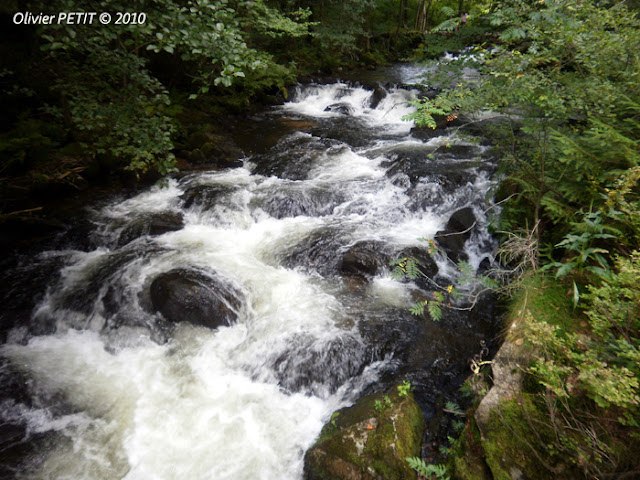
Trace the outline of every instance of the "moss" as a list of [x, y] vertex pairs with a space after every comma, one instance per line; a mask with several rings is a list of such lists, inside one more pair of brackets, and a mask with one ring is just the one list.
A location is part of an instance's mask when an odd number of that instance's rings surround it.
[[571, 297], [566, 295], [571, 286], [539, 273], [524, 279], [521, 287], [514, 297], [508, 315], [507, 324], [511, 326], [515, 324], [514, 333], [516, 339], [520, 338], [521, 322], [527, 309], [536, 320], [558, 326], [565, 331], [574, 331], [579, 328], [582, 319], [573, 308]]
[[451, 455], [448, 467], [454, 478], [468, 480], [492, 480], [491, 472], [484, 459], [485, 453], [483, 448], [479, 431], [473, 418], [467, 424], [460, 436], [451, 449]]
[[528, 478], [534, 478], [542, 480], [561, 478], [581, 478], [580, 472], [575, 470], [570, 463], [571, 459], [566, 459], [549, 448], [555, 442], [555, 435], [549, 424], [548, 412], [539, 406], [536, 401], [539, 397], [532, 395], [524, 394], [518, 399], [511, 399], [501, 402], [499, 408], [492, 412], [489, 423], [485, 428], [482, 445], [486, 455], [486, 460], [495, 479], [511, 480], [513, 472], [521, 471]]
[[305, 460], [305, 478], [310, 480], [351, 478], [396, 480], [416, 478], [416, 473], [407, 465], [406, 458], [412, 456], [419, 456], [424, 422], [422, 413], [411, 393], [405, 396], [400, 396], [395, 387], [388, 392], [371, 395], [359, 400], [355, 405], [336, 412], [325, 426], [315, 444], [307, 453]]

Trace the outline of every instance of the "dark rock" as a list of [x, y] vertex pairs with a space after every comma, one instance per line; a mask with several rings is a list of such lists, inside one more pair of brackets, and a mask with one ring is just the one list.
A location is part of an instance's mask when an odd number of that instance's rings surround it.
[[207, 210], [212, 208], [219, 202], [220, 198], [231, 191], [229, 187], [218, 185], [197, 185], [186, 189], [184, 193], [179, 197], [183, 204], [183, 208], [190, 208], [194, 206], [198, 206]]
[[172, 212], [163, 212], [143, 216], [129, 223], [121, 232], [118, 239], [118, 246], [123, 246], [136, 239], [145, 235], [154, 236], [161, 235], [168, 232], [180, 230], [184, 227], [183, 219], [181, 214]]
[[436, 233], [435, 238], [439, 246], [447, 255], [451, 260], [457, 263], [461, 256], [466, 242], [470, 237], [476, 222], [475, 216], [471, 207], [466, 207], [457, 211], [451, 216], [446, 225], [445, 230]]
[[324, 276], [335, 275], [337, 274], [341, 260], [340, 251], [344, 250], [343, 243], [347, 241], [342, 239], [339, 231], [329, 228], [324, 228], [315, 231], [301, 242], [283, 253], [280, 262], [284, 267], [289, 268], [301, 267], [314, 270]]
[[292, 392], [304, 392], [322, 396], [328, 392], [333, 393], [349, 379], [360, 374], [368, 363], [372, 361], [371, 357], [366, 354], [366, 347], [360, 336], [347, 334], [327, 342], [301, 335], [290, 340], [291, 347], [275, 360], [273, 369], [277, 376], [281, 386]]
[[324, 111], [329, 112], [337, 113], [350, 116], [354, 114], [354, 110], [352, 106], [346, 103], [335, 103], [326, 107]]
[[343, 197], [338, 193], [334, 192], [327, 188], [299, 188], [295, 186], [292, 188], [284, 188], [270, 195], [260, 206], [263, 210], [273, 217], [278, 219], [299, 216], [321, 216], [331, 214], [336, 206], [343, 202]]
[[429, 89], [423, 90], [420, 92], [416, 96], [418, 100], [425, 99], [425, 98], [431, 100], [435, 99], [441, 92], [441, 90], [432, 88], [427, 88]]
[[[428, 252], [428, 247], [426, 244], [425, 247], [412, 247], [401, 250], [395, 255], [395, 259], [408, 258], [413, 258], [416, 260], [421, 273], [425, 276], [432, 279], [438, 274], [438, 267], [435, 261]], [[426, 281], [424, 277], [418, 277], [415, 281], [418, 286], [430, 290], [434, 287], [431, 286], [427, 287]]]
[[291, 135], [282, 139], [267, 153], [254, 156], [251, 161], [256, 164], [254, 173], [266, 176], [274, 176], [285, 179], [296, 180], [302, 180], [306, 179], [309, 171], [315, 166], [317, 159], [333, 146], [338, 146], [340, 142], [330, 139], [322, 139], [310, 136]]
[[232, 167], [241, 166], [242, 162], [239, 159], [243, 157], [244, 153], [235, 143], [231, 138], [209, 131], [202, 131], [191, 134], [187, 141], [187, 145], [181, 152], [192, 164], [212, 164], [224, 167]]
[[416, 472], [411, 469], [406, 461], [407, 457], [420, 456], [420, 449], [424, 424], [422, 413], [411, 392], [402, 397], [394, 386], [386, 394], [382, 392], [361, 398], [351, 407], [342, 409], [334, 413], [330, 422], [325, 425], [317, 441], [305, 454], [304, 476], [305, 480], [394, 480], [417, 479]]
[[390, 261], [389, 257], [382, 252], [383, 244], [373, 241], [363, 241], [355, 244], [343, 255], [340, 270], [343, 274], [350, 275], [354, 275], [375, 276]]
[[373, 92], [370, 98], [370, 108], [375, 109], [380, 103], [387, 95], [387, 91], [383, 88], [379, 86], [377, 86], [377, 87], [373, 89]]
[[232, 323], [237, 317], [237, 312], [241, 306], [241, 293], [229, 284], [218, 277], [192, 270], [182, 269], [176, 269], [160, 275], [153, 280], [150, 287], [150, 295], [153, 309], [162, 314], [165, 319], [175, 323], [185, 321], [193, 324], [214, 328]]
[[445, 133], [440, 129], [436, 128], [420, 127], [413, 127], [410, 131], [410, 133], [414, 138], [425, 141], [428, 141], [432, 139], [443, 135]]

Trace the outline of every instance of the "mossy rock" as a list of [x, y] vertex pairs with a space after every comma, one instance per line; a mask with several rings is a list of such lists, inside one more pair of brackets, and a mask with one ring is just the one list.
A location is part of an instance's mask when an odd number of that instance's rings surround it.
[[416, 474], [408, 465], [405, 458], [420, 456], [422, 434], [425, 426], [421, 410], [410, 391], [405, 397], [398, 394], [398, 390], [394, 387], [387, 393], [382, 392], [361, 398], [355, 405], [340, 410], [333, 415], [331, 420], [323, 429], [319, 438], [305, 456], [304, 479], [309, 480], [400, 480], [417, 478]]

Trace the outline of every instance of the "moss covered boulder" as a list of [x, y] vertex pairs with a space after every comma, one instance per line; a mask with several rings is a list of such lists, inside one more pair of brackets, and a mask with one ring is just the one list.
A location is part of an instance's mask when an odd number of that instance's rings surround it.
[[307, 452], [305, 456], [304, 479], [309, 480], [396, 480], [417, 478], [415, 473], [406, 462], [407, 457], [420, 456], [422, 434], [425, 426], [423, 415], [412, 394], [400, 395], [395, 387], [386, 393], [382, 392], [361, 398], [355, 405], [339, 410], [333, 415], [331, 420], [323, 429], [317, 441]]

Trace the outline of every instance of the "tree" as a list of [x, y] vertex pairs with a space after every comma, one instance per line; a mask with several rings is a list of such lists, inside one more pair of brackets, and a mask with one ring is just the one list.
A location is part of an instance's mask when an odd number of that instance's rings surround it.
[[[270, 54], [258, 48], [261, 39], [271, 39], [283, 36], [299, 36], [307, 34], [306, 13], [298, 12], [292, 19], [267, 6], [263, 1], [217, 0], [198, 0], [157, 2], [141, 0], [132, 5], [121, 1], [57, 0], [53, 2], [35, 2], [30, 9], [47, 13], [88, 11], [111, 12], [113, 20], [107, 24], [46, 25], [39, 29], [45, 60], [55, 73], [52, 89], [59, 95], [59, 102], [47, 108], [47, 112], [66, 124], [71, 129], [88, 154], [112, 156], [127, 162], [129, 169], [144, 172], [154, 167], [163, 175], [174, 169], [172, 136], [175, 130], [174, 112], [167, 89], [149, 67], [152, 60], [169, 56], [178, 59], [180, 67], [191, 77], [195, 90], [190, 99], [209, 92], [212, 87], [226, 87], [248, 80], [257, 82], [263, 77], [278, 82], [270, 70], [276, 65]], [[145, 12], [129, 22], [116, 23], [117, 13]]]

